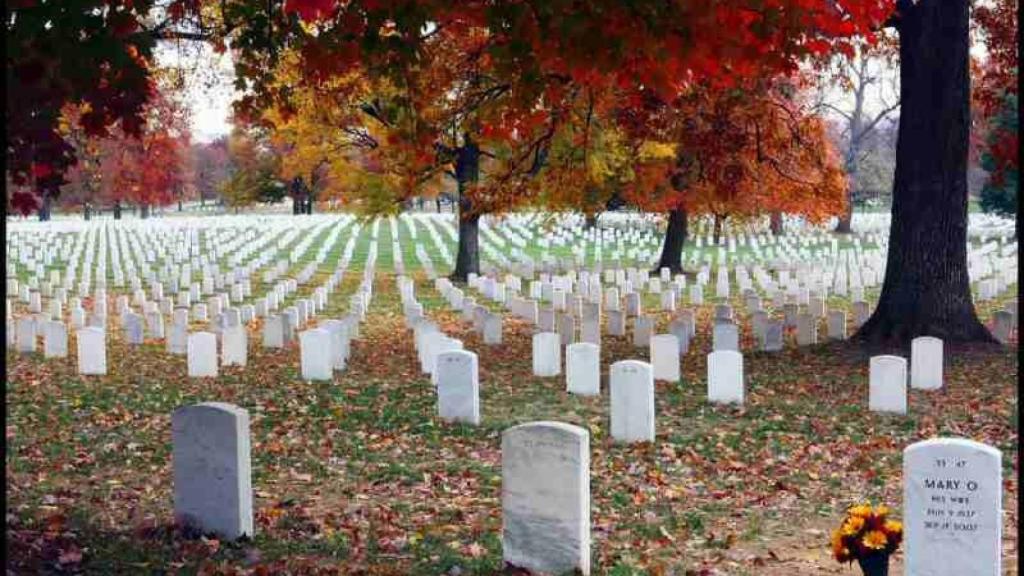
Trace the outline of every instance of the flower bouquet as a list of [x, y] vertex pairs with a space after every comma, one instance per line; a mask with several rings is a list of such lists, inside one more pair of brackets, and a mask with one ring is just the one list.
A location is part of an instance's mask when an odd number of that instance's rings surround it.
[[888, 518], [889, 509], [883, 505], [872, 507], [870, 503], [851, 505], [840, 527], [832, 533], [831, 543], [834, 557], [838, 562], [858, 562], [865, 576], [888, 576], [888, 558], [898, 547], [902, 538], [902, 525], [899, 521]]

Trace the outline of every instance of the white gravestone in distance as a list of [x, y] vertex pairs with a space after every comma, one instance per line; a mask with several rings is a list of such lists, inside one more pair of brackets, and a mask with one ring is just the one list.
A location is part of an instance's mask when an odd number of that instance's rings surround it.
[[881, 355], [870, 358], [869, 371], [869, 410], [879, 412], [893, 412], [901, 414], [905, 414], [907, 410], [907, 367], [905, 358], [888, 355]]
[[734, 403], [742, 405], [744, 401], [743, 357], [741, 353], [730, 350], [720, 350], [708, 354], [707, 363], [708, 401], [714, 403]]
[[105, 331], [98, 327], [85, 327], [76, 332], [77, 345], [78, 367], [79, 373], [85, 375], [105, 375], [107, 371], [105, 336]]
[[568, 392], [581, 395], [600, 395], [600, 347], [595, 344], [582, 342], [569, 345], [566, 350], [567, 357], [566, 362], [566, 384]]
[[246, 410], [230, 404], [215, 402], [207, 402], [176, 409], [172, 416], [174, 510], [177, 520], [204, 533], [213, 533], [230, 540], [253, 535], [249, 416]]
[[913, 339], [911, 343], [911, 377], [910, 382], [911, 388], [931, 390], [942, 388], [943, 372], [943, 340], [930, 336], [922, 336]]
[[306, 380], [331, 380], [333, 372], [331, 353], [331, 334], [326, 330], [317, 328], [301, 332], [299, 336], [300, 344], [300, 366], [302, 378]]
[[68, 334], [65, 325], [59, 320], [49, 321], [44, 324], [44, 358], [63, 358], [67, 356], [68, 350]]
[[558, 574], [578, 570], [585, 576], [590, 574], [590, 529], [589, 432], [579, 427], [559, 422], [542, 421], [523, 424], [505, 430], [502, 435], [502, 536], [503, 558], [508, 564], [536, 572]]
[[632, 442], [654, 441], [655, 436], [655, 414], [653, 370], [650, 364], [636, 360], [625, 360], [612, 364], [610, 371], [611, 435], [617, 441]]
[[545, 377], [558, 376], [561, 372], [561, 344], [559, 334], [552, 332], [541, 332], [533, 335], [532, 346], [533, 372], [535, 376]]
[[673, 334], [660, 334], [651, 338], [650, 347], [650, 356], [654, 379], [675, 382], [680, 379], [680, 347], [677, 337]]
[[1002, 494], [1002, 464], [1000, 451], [988, 445], [961, 438], [936, 438], [915, 443], [905, 449], [903, 455], [903, 477], [904, 485], [903, 508], [905, 575], [910, 576], [997, 576], [1001, 574]]
[[440, 418], [448, 421], [463, 422], [475, 425], [480, 423], [478, 359], [475, 353], [464, 350], [450, 350], [438, 354], [435, 361], [434, 378], [437, 383], [438, 413]]
[[737, 325], [730, 322], [715, 324], [713, 328], [713, 350], [716, 351], [724, 350], [739, 351], [739, 330]]
[[189, 334], [187, 344], [188, 377], [216, 377], [218, 373], [217, 342], [216, 334], [209, 332], [198, 332]]
[[227, 366], [237, 365], [245, 367], [247, 363], [247, 348], [248, 334], [244, 326], [233, 326], [224, 329], [222, 336], [222, 365]]

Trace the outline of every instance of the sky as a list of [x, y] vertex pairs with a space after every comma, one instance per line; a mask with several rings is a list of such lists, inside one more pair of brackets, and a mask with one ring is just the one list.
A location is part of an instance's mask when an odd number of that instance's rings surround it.
[[233, 85], [235, 77], [229, 52], [217, 55], [208, 44], [196, 42], [177, 42], [160, 45], [155, 53], [158, 66], [181, 66], [184, 72], [185, 84], [184, 97], [186, 105], [191, 110], [192, 140], [199, 142], [209, 142], [230, 133], [232, 126], [230, 121], [232, 101], [238, 96]]

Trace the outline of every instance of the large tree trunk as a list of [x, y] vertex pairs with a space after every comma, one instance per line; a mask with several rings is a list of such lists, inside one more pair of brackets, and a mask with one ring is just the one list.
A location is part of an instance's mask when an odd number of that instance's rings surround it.
[[682, 250], [688, 234], [688, 220], [686, 211], [682, 207], [678, 207], [669, 212], [669, 219], [662, 251], [657, 267], [656, 272], [663, 268], [669, 268], [673, 275], [682, 272], [681, 260]]
[[142, 204], [140, 207], [140, 219], [147, 219], [150, 214], [150, 206], [147, 204]]
[[479, 181], [479, 147], [466, 133], [463, 145], [457, 149], [456, 168], [456, 178], [458, 185], [458, 202], [459, 206], [458, 219], [459, 226], [458, 247], [455, 268], [451, 275], [452, 281], [466, 282], [470, 273], [479, 274], [479, 214], [473, 210], [472, 201], [468, 198], [467, 189]]
[[116, 201], [114, 205], [114, 219], [117, 220], [121, 219], [122, 215], [122, 209], [120, 201]]
[[932, 335], [947, 341], [995, 341], [977, 317], [971, 297], [966, 258], [967, 210], [967, 164], [970, 114], [969, 41], [969, 0], [922, 0], [916, 4], [906, 0], [899, 1], [900, 69], [902, 111], [898, 134], [892, 212], [886, 273], [878, 305], [872, 315], [854, 337], [876, 343], [907, 345], [915, 336]]
[[784, 234], [784, 225], [781, 212], [776, 211], [770, 213], [770, 230], [773, 236], [780, 236]]

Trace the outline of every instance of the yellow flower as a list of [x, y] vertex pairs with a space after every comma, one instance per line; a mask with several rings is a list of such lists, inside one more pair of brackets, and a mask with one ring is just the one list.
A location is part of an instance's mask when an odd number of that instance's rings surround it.
[[901, 522], [894, 520], [887, 520], [884, 525], [884, 531], [888, 534], [893, 535], [897, 535], [902, 533], [902, 526]]
[[879, 518], [884, 518], [890, 511], [888, 507], [884, 505], [880, 505], [875, 508], [874, 515]]
[[850, 516], [844, 523], [842, 527], [842, 534], [845, 535], [850, 536], [858, 534], [865, 524], [865, 520], [863, 517], [855, 516]]
[[871, 515], [872, 509], [870, 505], [866, 503], [864, 504], [856, 505], [851, 507], [848, 512], [849, 516], [855, 517], [866, 518]]
[[887, 544], [887, 538], [884, 532], [878, 530], [874, 530], [867, 533], [862, 540], [864, 546], [869, 549], [880, 550], [885, 548]]

